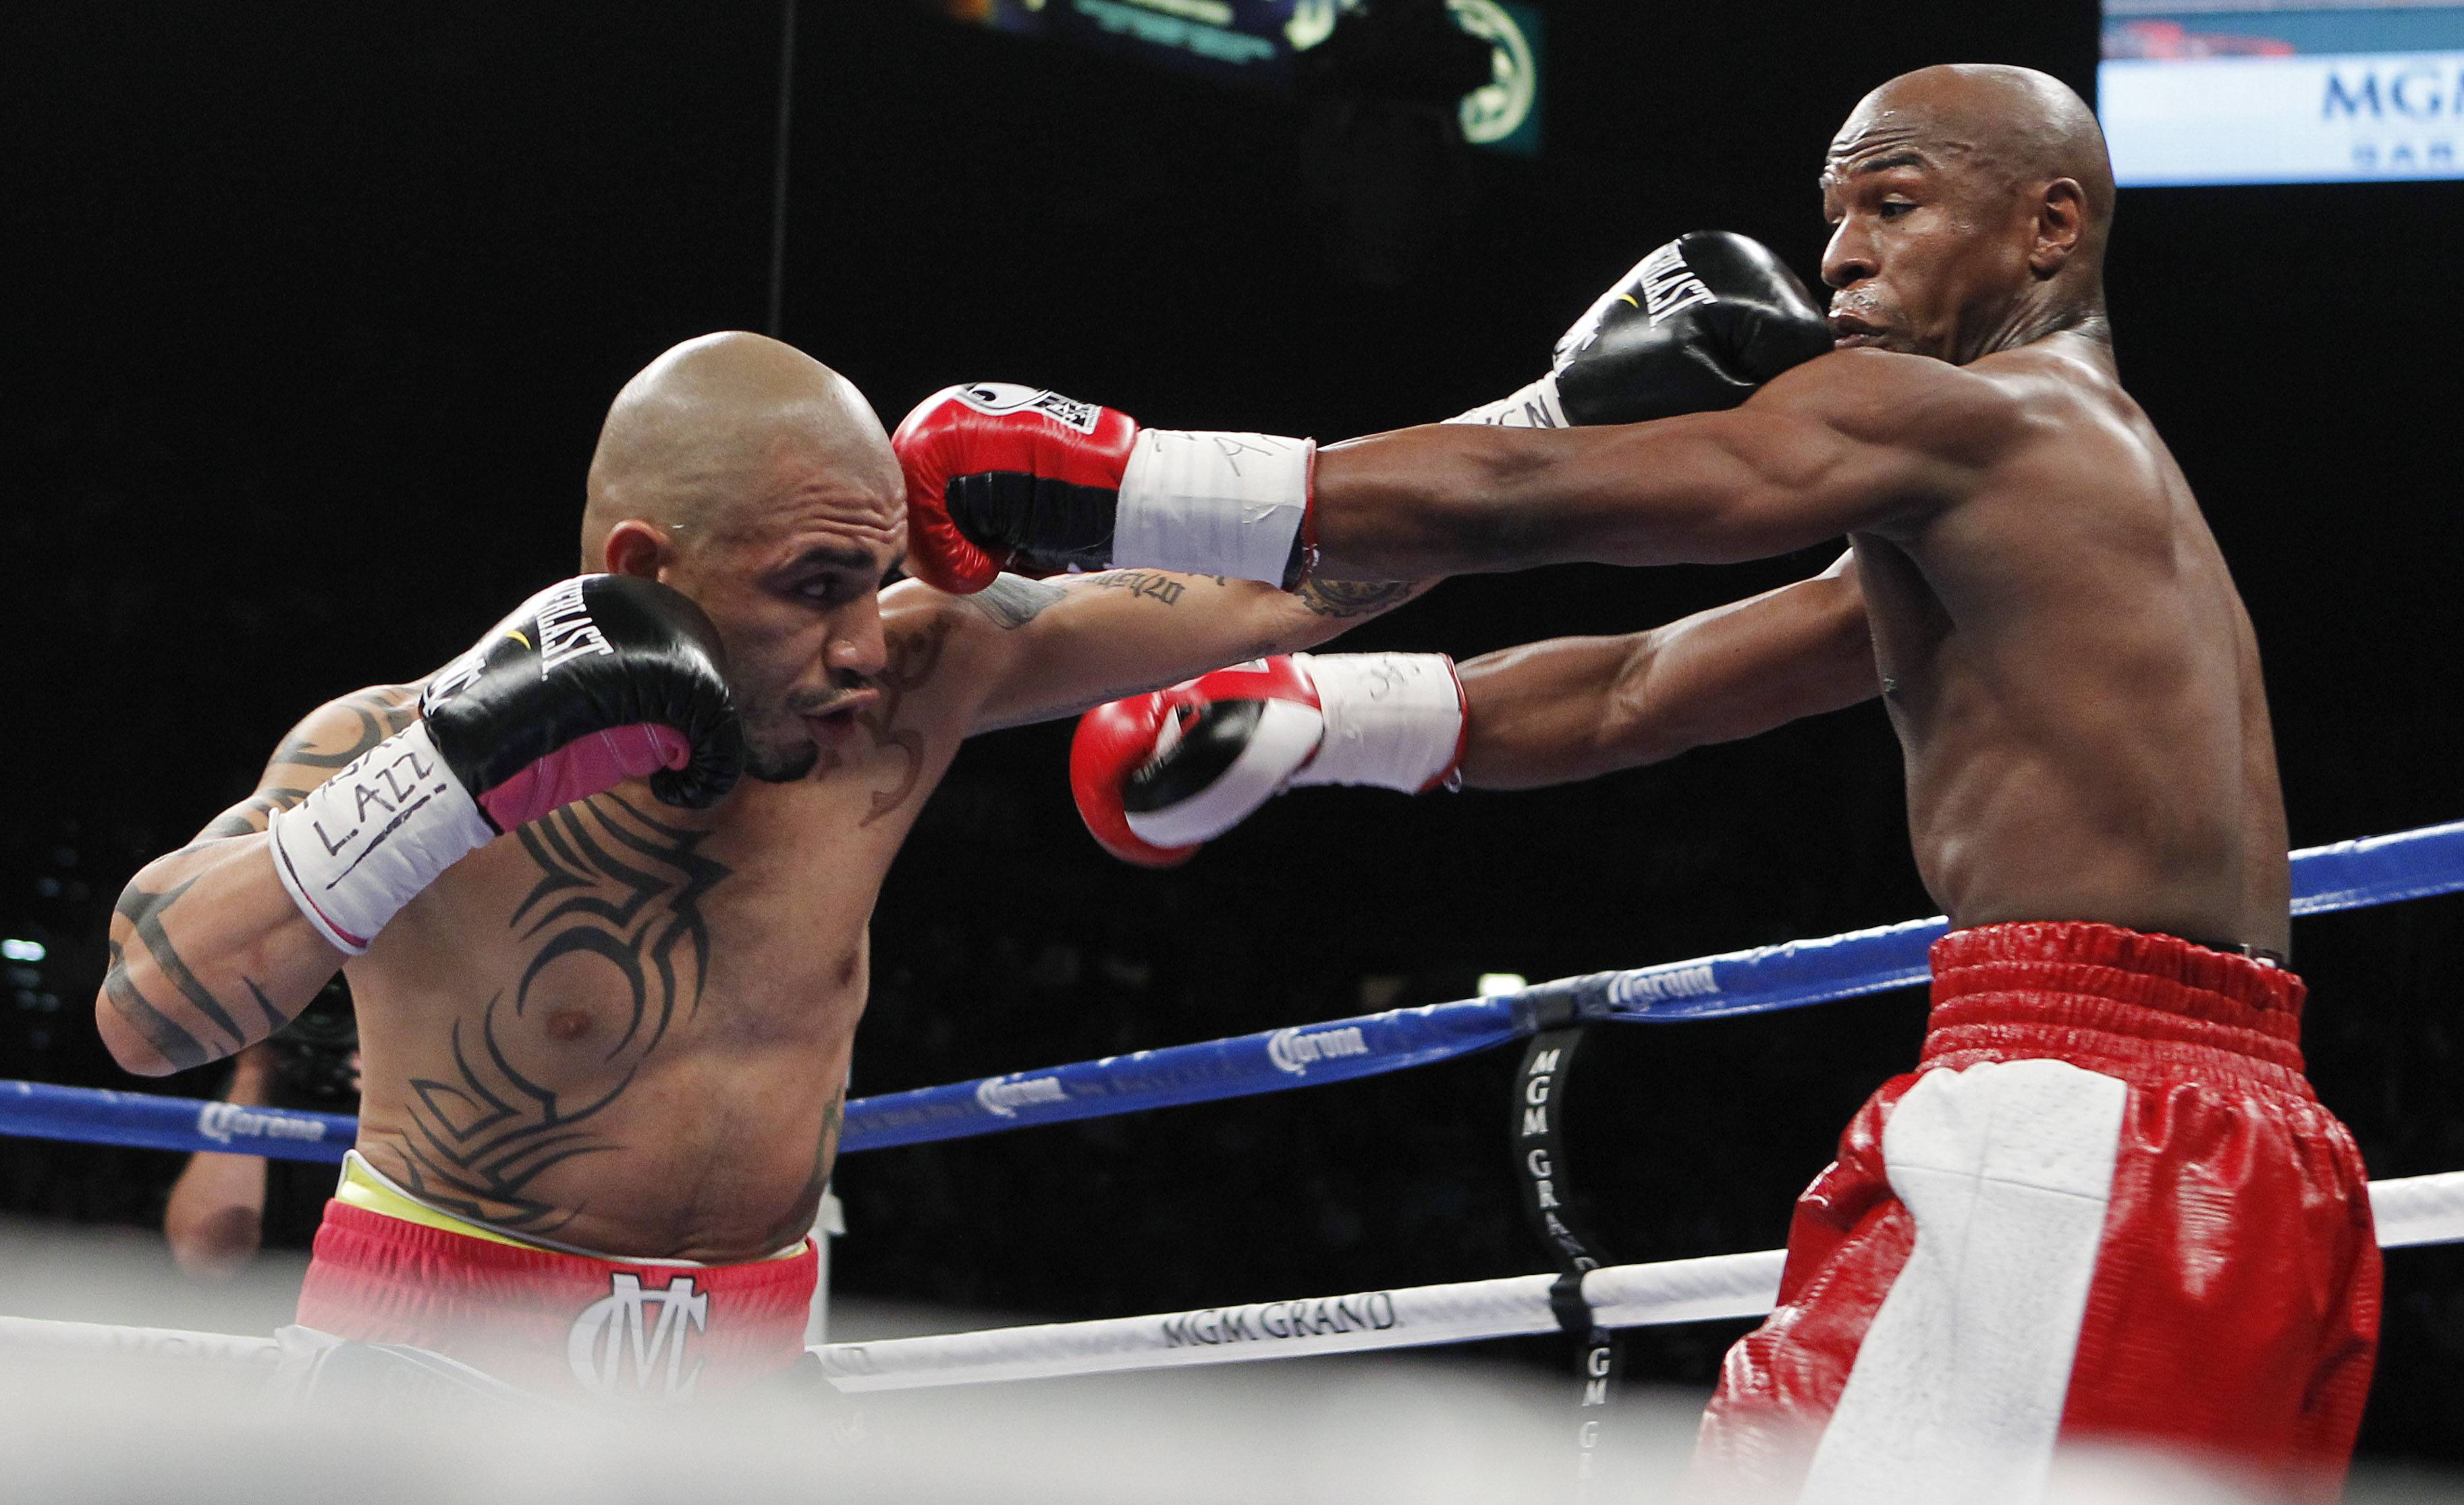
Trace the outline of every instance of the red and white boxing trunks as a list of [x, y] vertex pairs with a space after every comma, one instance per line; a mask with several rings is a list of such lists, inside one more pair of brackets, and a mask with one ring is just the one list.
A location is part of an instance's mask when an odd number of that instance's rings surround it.
[[297, 1309], [299, 1324], [355, 1342], [412, 1345], [460, 1361], [524, 1390], [559, 1398], [681, 1400], [733, 1391], [782, 1372], [799, 1361], [819, 1262], [810, 1239], [787, 1256], [732, 1265], [608, 1260], [452, 1231], [336, 1201], [329, 1201]]
[[2028, 1500], [2041, 1488], [2057, 1439], [2165, 1448], [2294, 1488], [2332, 1494], [2346, 1466], [2367, 1388], [2379, 1324], [2380, 1269], [2364, 1169], [2347, 1130], [2315, 1099], [2296, 1043], [2305, 986], [2293, 973], [2175, 939], [2088, 923], [2018, 923], [1954, 932], [1934, 944], [1931, 1028], [1917, 1071], [1888, 1082], [1857, 1116], [1794, 1212], [1777, 1309], [1730, 1351], [1701, 1432], [1697, 1463], [1705, 1478], [1795, 1490], [1803, 1501]]

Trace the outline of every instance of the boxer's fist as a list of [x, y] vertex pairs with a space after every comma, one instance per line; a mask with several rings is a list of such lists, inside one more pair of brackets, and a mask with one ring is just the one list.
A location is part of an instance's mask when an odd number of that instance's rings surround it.
[[712, 806], [734, 786], [744, 760], [741, 734], [730, 700], [717, 631], [694, 602], [665, 585], [623, 575], [586, 575], [532, 596], [431, 681], [421, 696], [421, 713], [439, 755], [497, 830], [507, 830], [630, 779], [648, 778], [652, 794], [669, 805], [695, 808]]
[[975, 383], [945, 388], [912, 410], [891, 437], [906, 478], [910, 539], [907, 569], [934, 587], [960, 595], [981, 590], [1002, 570], [1037, 577], [1076, 567], [1100, 568], [1111, 559], [1118, 491], [1138, 428], [1126, 414], [1045, 390], [1001, 383]]
[[1734, 407], [1773, 377], [1833, 347], [1828, 323], [1796, 277], [1766, 248], [1748, 237], [1725, 232], [1695, 232], [1651, 252], [1557, 341], [1551, 374], [1509, 397], [1454, 419], [1526, 428], [1621, 424]]
[[1451, 660], [1440, 654], [1286, 655], [1218, 671], [1169, 689], [1107, 704], [1083, 716], [1073, 741], [1070, 777], [1082, 817], [1100, 844], [1125, 861], [1165, 867], [1183, 860], [1286, 788], [1299, 785], [1365, 784], [1417, 792], [1444, 782], [1461, 759], [1464, 704]]
[[270, 822], [268, 849], [282, 887], [315, 929], [345, 955], [364, 952], [388, 920], [452, 864], [503, 832], [633, 778], [648, 778], [654, 796], [674, 806], [705, 807], [723, 797], [740, 773], [742, 734], [728, 697], [717, 632], [693, 602], [665, 586], [626, 576], [592, 575], [564, 582], [532, 597], [430, 681], [421, 697], [421, 718], [341, 769]]

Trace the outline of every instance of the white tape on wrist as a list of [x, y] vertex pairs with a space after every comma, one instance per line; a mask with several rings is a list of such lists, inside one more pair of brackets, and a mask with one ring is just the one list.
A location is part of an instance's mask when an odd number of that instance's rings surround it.
[[1293, 785], [1371, 785], [1415, 793], [1430, 787], [1454, 769], [1464, 728], [1463, 699], [1452, 660], [1444, 654], [1363, 653], [1317, 655], [1296, 654], [1316, 687], [1325, 724], [1315, 758], [1290, 780]]
[[422, 720], [377, 745], [308, 794], [298, 805], [275, 814], [269, 827], [271, 855], [280, 881], [295, 903], [327, 941], [350, 955], [363, 954], [385, 923], [448, 867], [496, 835], [475, 802], [443, 763]]
[[1314, 441], [1243, 432], [1142, 430], [1122, 476], [1115, 509], [1111, 564], [1242, 578], [1281, 586], [1308, 508]]
[[1561, 404], [1555, 374], [1551, 373], [1495, 402], [1471, 409], [1444, 422], [1451, 424], [1473, 424], [1521, 428], [1547, 429], [1570, 427]]

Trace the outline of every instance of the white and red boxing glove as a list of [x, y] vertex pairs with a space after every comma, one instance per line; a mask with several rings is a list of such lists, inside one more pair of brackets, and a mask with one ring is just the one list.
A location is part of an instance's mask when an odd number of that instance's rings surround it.
[[1311, 655], [1298, 653], [1217, 671], [1162, 691], [1108, 703], [1083, 715], [1072, 741], [1071, 781], [1080, 814], [1099, 843], [1122, 860], [1155, 867], [1177, 865], [1287, 787], [1306, 785], [1369, 785], [1420, 793], [1448, 780], [1460, 762], [1464, 733], [1464, 700], [1452, 660], [1443, 654], [1374, 653]]
[[1287, 587], [1297, 584], [1307, 563], [1305, 534], [1314, 441], [1247, 433], [1141, 429], [1124, 413], [1038, 388], [1000, 383], [975, 383], [945, 388], [912, 410], [891, 436], [908, 486], [910, 571], [936, 588], [961, 594], [981, 590], [1002, 570], [1032, 576], [1120, 566], [1140, 566], [1256, 580]]

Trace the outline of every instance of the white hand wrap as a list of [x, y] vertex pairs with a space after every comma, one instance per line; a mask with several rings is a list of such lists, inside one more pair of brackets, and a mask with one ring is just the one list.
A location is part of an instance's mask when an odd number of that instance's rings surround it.
[[1548, 429], [1570, 427], [1559, 398], [1556, 376], [1551, 373], [1506, 397], [1444, 421], [1449, 424], [1474, 424], [1518, 428]]
[[308, 794], [299, 805], [275, 814], [269, 828], [271, 856], [286, 893], [327, 941], [349, 955], [363, 954], [389, 918], [456, 860], [495, 838], [495, 832], [437, 753], [424, 720], [383, 741]]
[[1117, 490], [1111, 560], [1115, 566], [1143, 566], [1282, 584], [1309, 502], [1313, 440], [1234, 432], [1148, 430], [1140, 432]]
[[1291, 778], [1291, 785], [1370, 785], [1416, 793], [1430, 787], [1454, 771], [1464, 730], [1463, 697], [1452, 660], [1444, 654], [1359, 653], [1294, 656], [1311, 677], [1320, 701], [1325, 725], [1314, 759]]

